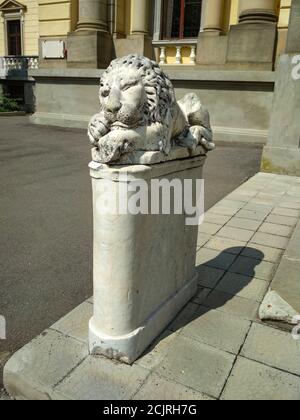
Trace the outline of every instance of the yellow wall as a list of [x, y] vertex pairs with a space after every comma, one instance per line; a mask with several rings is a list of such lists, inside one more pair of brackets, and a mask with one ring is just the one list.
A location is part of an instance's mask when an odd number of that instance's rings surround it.
[[[23, 53], [25, 55], [38, 55], [38, 40], [39, 36], [38, 13], [38, 0], [19, 0], [19, 2], [27, 7], [27, 10], [24, 15], [24, 26], [23, 35], [24, 33], [23, 44], [24, 48]], [[0, 22], [0, 55], [6, 55], [5, 46], [5, 35], [4, 20], [1, 13]]]
[[74, 30], [77, 22], [78, 6], [78, 0], [38, 0], [39, 6], [39, 28], [41, 37], [59, 37], [66, 36], [68, 32]]

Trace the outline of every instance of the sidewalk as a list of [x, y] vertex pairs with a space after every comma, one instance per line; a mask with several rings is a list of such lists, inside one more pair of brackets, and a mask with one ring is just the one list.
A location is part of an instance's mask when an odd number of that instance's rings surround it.
[[88, 321], [92, 314], [92, 298], [85, 302], [14, 355], [5, 368], [5, 384], [14, 398], [45, 399], [187, 399], [201, 399], [300, 400], [300, 342], [293, 339], [291, 333], [262, 323], [258, 317], [258, 310], [268, 290], [300, 217], [300, 178], [259, 173], [208, 211], [204, 222], [199, 229], [197, 264], [199, 275], [199, 292], [145, 355], [131, 367], [99, 357], [89, 357], [87, 350]]

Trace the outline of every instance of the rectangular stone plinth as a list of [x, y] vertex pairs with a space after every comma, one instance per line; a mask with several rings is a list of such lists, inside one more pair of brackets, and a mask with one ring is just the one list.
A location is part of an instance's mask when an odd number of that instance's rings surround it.
[[[153, 165], [142, 165], [110, 167], [92, 162], [91, 171], [93, 190], [94, 222], [94, 315], [90, 322], [90, 332], [89, 341], [91, 354], [101, 354], [132, 364], [172, 320], [187, 302], [195, 295], [197, 288], [197, 276], [195, 270], [198, 225], [187, 225], [187, 214], [183, 211], [179, 214], [175, 214], [172, 204], [169, 214], [144, 214], [151, 213], [152, 180], [157, 180], [169, 183], [174, 182], [183, 188], [184, 180], [192, 180], [194, 196], [196, 192], [196, 180], [201, 179], [205, 156], [179, 160]], [[144, 206], [147, 197], [149, 206], [142, 209], [142, 214], [134, 214], [134, 208], [120, 211], [115, 205], [121, 202], [121, 192], [138, 184], [141, 192], [147, 186], [146, 197], [137, 205]], [[130, 191], [127, 198], [130, 206], [136, 198], [136, 191]], [[166, 190], [162, 194], [167, 204], [174, 203], [171, 192], [171, 201], [166, 195]], [[179, 200], [183, 202], [181, 192]]]

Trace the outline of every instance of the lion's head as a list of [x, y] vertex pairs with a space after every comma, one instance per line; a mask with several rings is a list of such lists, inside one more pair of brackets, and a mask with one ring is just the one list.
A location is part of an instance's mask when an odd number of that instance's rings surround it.
[[168, 78], [162, 71], [157, 63], [139, 55], [131, 55], [112, 61], [112, 62], [101, 78], [99, 95], [101, 108], [107, 120], [116, 126], [128, 128], [133, 128], [158, 122], [163, 123], [168, 110], [172, 109], [172, 106], [175, 102], [175, 96], [172, 84]]

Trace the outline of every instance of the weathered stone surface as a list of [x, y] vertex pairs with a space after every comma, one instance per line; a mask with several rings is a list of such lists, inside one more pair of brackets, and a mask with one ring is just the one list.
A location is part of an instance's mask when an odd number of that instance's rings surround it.
[[292, 336], [289, 332], [285, 332], [272, 328], [255, 323], [253, 323], [245, 343], [241, 352], [242, 356], [279, 369], [300, 376], [300, 340], [294, 340]]
[[[205, 157], [198, 157], [149, 166], [136, 165], [130, 166], [109, 166], [92, 162], [91, 173], [93, 180], [94, 204], [94, 315], [90, 322], [89, 335], [90, 350], [92, 354], [103, 354], [109, 357], [131, 363], [136, 360], [173, 319], [189, 300], [194, 297], [197, 291], [198, 276], [195, 267], [197, 245], [198, 225], [188, 226], [185, 214], [155, 215], [144, 214], [132, 215], [128, 210], [126, 214], [119, 214], [118, 210], [111, 212], [101, 212], [102, 203], [110, 203], [112, 209], [120, 198], [120, 185], [127, 187], [128, 179], [143, 180], [151, 191], [151, 180], [164, 178], [169, 181], [191, 179], [195, 182], [201, 176]], [[129, 192], [126, 205], [135, 192]], [[111, 181], [107, 189], [107, 180]]]
[[74, 370], [62, 383], [57, 386], [55, 390], [61, 394], [73, 400], [123, 400], [130, 399], [149, 375], [149, 371], [137, 365], [131, 366], [125, 365], [117, 362], [113, 362], [104, 358], [92, 356], [94, 357], [89, 357]]
[[246, 210], [242, 209], [237, 213], [237, 217], [247, 219], [264, 222], [262, 221], [267, 217], [268, 213], [266, 212], [262, 212], [250, 210]]
[[216, 348], [235, 354], [238, 353], [245, 339], [247, 333], [251, 325], [249, 321], [241, 319], [235, 316], [206, 308], [201, 306], [194, 319], [183, 328], [181, 332], [181, 335], [185, 336], [209, 345]]
[[234, 361], [234, 356], [201, 343], [185, 337], [178, 338], [159, 367], [156, 372], [160, 375], [172, 381], [177, 382], [213, 397], [218, 398], [226, 381]]
[[[197, 146], [201, 146], [203, 155], [207, 151], [214, 149], [209, 113], [202, 105], [197, 95], [193, 93], [187, 95], [177, 103], [173, 86], [169, 78], [161, 69], [157, 63], [139, 55], [134, 54], [113, 61], [103, 75], [100, 82], [100, 112], [93, 117], [89, 125], [88, 133], [90, 141], [96, 148], [93, 153], [93, 160], [102, 163], [118, 162], [120, 164], [128, 164], [132, 163], [145, 164], [159, 163], [164, 157], [169, 155], [174, 143], [185, 148], [187, 156], [194, 153]], [[148, 161], [140, 152], [150, 152], [161, 152], [159, 157], [151, 156]], [[125, 161], [121, 158], [125, 155]]]
[[192, 400], [203, 401], [213, 400], [213, 399], [197, 391], [187, 387], [178, 383], [172, 382], [153, 372], [147, 379], [145, 383], [134, 397], [133, 400], [139, 400], [148, 401], [146, 400], [162, 401], [166, 400], [171, 401], [179, 400], [192, 401]]
[[220, 225], [212, 223], [204, 222], [199, 228], [199, 234], [201, 237], [201, 234], [206, 234], [213, 235], [217, 233], [222, 227], [222, 225]]
[[249, 231], [256, 231], [259, 227], [262, 224], [260, 223], [262, 222], [253, 220], [234, 217], [228, 222], [227, 226], [229, 226], [234, 228], [245, 229]]
[[289, 324], [293, 324], [294, 317], [298, 315], [297, 311], [293, 308], [276, 292], [271, 290], [266, 296], [260, 307], [259, 312], [259, 316], [261, 320], [266, 321], [268, 320], [275, 321], [285, 322]]
[[274, 400], [300, 400], [300, 378], [295, 376], [247, 359], [242, 358], [238, 358], [231, 375], [227, 383], [221, 399], [226, 400], [247, 400], [251, 401], [256, 400]]
[[205, 247], [211, 249], [224, 252], [235, 255], [237, 255], [246, 247], [247, 243], [242, 241], [234, 240], [226, 238], [222, 238], [217, 236], [214, 236], [210, 241], [206, 243]]
[[275, 248], [284, 250], [286, 249], [288, 245], [289, 239], [281, 236], [273, 235], [257, 232], [254, 236], [251, 241], [255, 244], [264, 245]]
[[271, 223], [263, 223], [259, 229], [259, 232], [261, 232], [276, 235], [290, 238], [293, 232], [294, 228], [292, 227], [280, 225], [278, 225]]
[[5, 366], [4, 373], [4, 384], [7, 391], [16, 399], [22, 399], [45, 400], [52, 398], [53, 387], [58, 383], [81, 362], [88, 356], [88, 349], [86, 345], [52, 330], [47, 330], [16, 353], [12, 357]]

